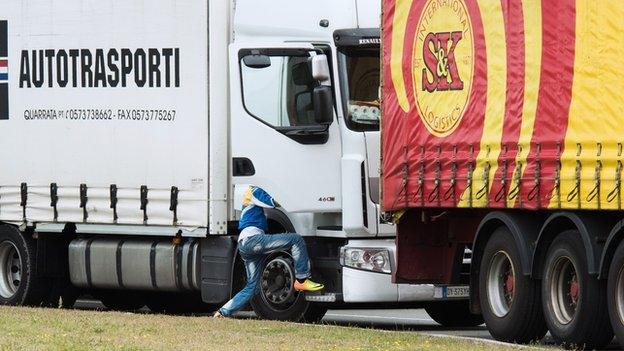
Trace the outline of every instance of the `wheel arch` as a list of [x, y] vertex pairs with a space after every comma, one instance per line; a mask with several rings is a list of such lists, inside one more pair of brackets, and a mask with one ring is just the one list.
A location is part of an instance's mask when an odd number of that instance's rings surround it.
[[610, 265], [616, 250], [624, 238], [624, 219], [617, 222], [613, 227], [609, 234], [604, 246], [600, 261], [600, 266], [599, 279], [606, 279], [608, 276]]
[[470, 273], [470, 303], [472, 312], [481, 312], [478, 284], [480, 271], [481, 259], [486, 245], [493, 233], [500, 227], [506, 227], [510, 232], [514, 238], [520, 254], [522, 275], [531, 275], [531, 266], [533, 255], [533, 244], [539, 233], [539, 225], [543, 219], [537, 214], [516, 213], [501, 211], [495, 211], [489, 213], [484, 217], [479, 226], [473, 242], [473, 250]]
[[277, 226], [282, 227], [283, 231], [290, 232], [295, 232], [294, 226], [289, 218], [286, 213], [278, 209], [268, 208], [269, 209], [264, 209], [267, 219], [269, 226], [269, 233], [274, 233], [270, 230], [273, 229]]
[[536, 243], [532, 266], [532, 277], [538, 279], [542, 279], [542, 267], [544, 263], [546, 254], [551, 244], [557, 235], [563, 231], [576, 229], [579, 233], [585, 249], [587, 259], [588, 271], [590, 275], [597, 275], [600, 271], [600, 265], [601, 255], [605, 240], [607, 237], [613, 222], [610, 218], [603, 215], [591, 213], [582, 213], [563, 211], [553, 213], [547, 218], [541, 229]]

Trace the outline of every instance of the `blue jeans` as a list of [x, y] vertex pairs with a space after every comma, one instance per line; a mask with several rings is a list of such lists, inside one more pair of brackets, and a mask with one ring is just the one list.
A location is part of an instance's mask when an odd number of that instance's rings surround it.
[[265, 234], [259, 234], [246, 238], [239, 244], [238, 249], [245, 264], [247, 276], [247, 282], [244, 288], [239, 292], [218, 311], [223, 315], [228, 316], [243, 308], [257, 291], [260, 285], [264, 260], [266, 255], [277, 252], [290, 250], [292, 256], [294, 260], [295, 276], [298, 279], [307, 279], [310, 275], [310, 264], [305, 242], [299, 234], [291, 233], [269, 235]]

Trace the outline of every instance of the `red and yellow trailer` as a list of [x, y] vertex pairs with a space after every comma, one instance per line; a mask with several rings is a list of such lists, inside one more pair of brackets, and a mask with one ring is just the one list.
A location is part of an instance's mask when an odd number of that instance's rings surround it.
[[621, 209], [623, 200], [621, 194], [624, 130], [624, 5], [621, 1], [569, 0], [516, 0], [488, 1], [451, 0], [385, 0], [383, 38], [383, 113], [383, 134], [384, 208], [389, 211], [413, 207], [468, 207], [554, 209]]
[[[502, 340], [527, 341], [541, 337], [547, 328], [561, 342], [600, 346], [612, 338], [608, 312], [616, 334], [624, 341], [624, 267], [622, 178], [624, 154], [624, 2], [615, 0], [384, 0], [382, 23], [382, 200], [383, 208], [398, 220], [396, 281], [450, 283], [455, 281], [453, 267], [465, 243], [472, 248], [471, 294], [473, 310], [482, 311], [492, 334]], [[499, 284], [506, 299], [496, 302], [495, 284]], [[519, 305], [534, 312], [513, 317]], [[491, 277], [499, 268], [501, 279]], [[503, 329], [492, 325], [510, 323]], [[544, 304], [537, 311], [532, 304]]]

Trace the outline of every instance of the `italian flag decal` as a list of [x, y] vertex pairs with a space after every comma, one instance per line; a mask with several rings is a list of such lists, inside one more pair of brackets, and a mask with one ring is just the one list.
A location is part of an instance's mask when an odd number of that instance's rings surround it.
[[8, 82], [8, 30], [7, 21], [0, 21], [0, 120], [9, 118], [9, 103], [8, 99], [9, 95]]

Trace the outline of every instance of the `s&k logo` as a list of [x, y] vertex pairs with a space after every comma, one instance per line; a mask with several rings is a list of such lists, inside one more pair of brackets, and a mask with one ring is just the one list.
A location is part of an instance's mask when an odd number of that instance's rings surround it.
[[444, 137], [449, 135], [457, 129], [464, 115], [470, 99], [475, 63], [473, 29], [470, 15], [464, 0], [427, 0], [417, 26], [414, 44], [412, 71], [417, 108], [419, 116], [429, 132], [437, 137]]
[[461, 30], [456, 32], [429, 33], [425, 39], [425, 45], [423, 54], [425, 67], [422, 71], [422, 89], [428, 92], [454, 90], [464, 90], [464, 83], [460, 78], [454, 53], [458, 43], [463, 38]]

